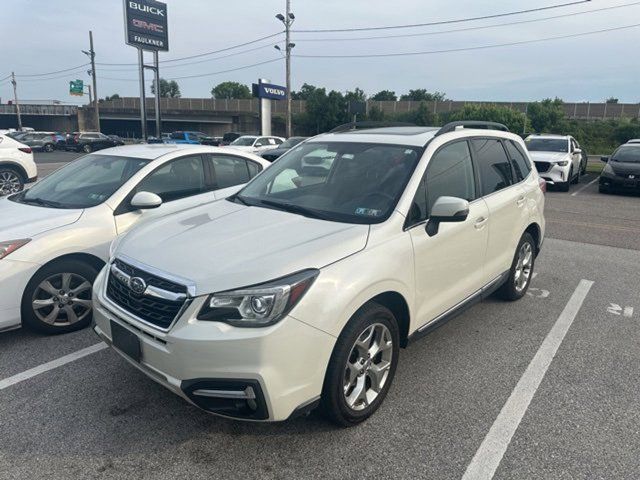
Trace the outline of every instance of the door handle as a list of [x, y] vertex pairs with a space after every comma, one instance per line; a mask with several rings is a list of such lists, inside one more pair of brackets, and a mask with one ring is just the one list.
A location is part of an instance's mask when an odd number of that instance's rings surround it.
[[483, 229], [487, 222], [487, 218], [483, 217], [479, 217], [476, 221], [474, 225], [474, 227], [478, 230], [479, 230]]
[[518, 207], [519, 207], [523, 206], [525, 202], [525, 198], [524, 196], [520, 196], [517, 200], [516, 203]]

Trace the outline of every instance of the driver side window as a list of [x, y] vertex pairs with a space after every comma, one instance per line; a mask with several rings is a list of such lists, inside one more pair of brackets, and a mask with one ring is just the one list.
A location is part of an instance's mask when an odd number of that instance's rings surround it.
[[194, 155], [173, 160], [162, 166], [150, 174], [143, 180], [142, 180], [135, 191], [146, 191], [155, 193], [161, 197], [163, 202], [167, 202], [199, 194], [205, 192], [205, 179], [202, 158], [198, 155]]
[[458, 141], [446, 145], [436, 152], [429, 162], [425, 173], [418, 188], [409, 216], [410, 224], [419, 223], [429, 218], [431, 209], [440, 196], [450, 196], [472, 201], [476, 199], [475, 180], [469, 144], [465, 141]]

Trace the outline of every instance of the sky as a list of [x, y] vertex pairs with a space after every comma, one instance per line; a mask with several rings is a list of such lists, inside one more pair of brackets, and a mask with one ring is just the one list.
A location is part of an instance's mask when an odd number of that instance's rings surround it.
[[[636, 49], [640, 42], [640, 0], [592, 0], [587, 3], [537, 12], [485, 20], [415, 28], [333, 33], [293, 33], [292, 81], [294, 90], [307, 83], [345, 92], [358, 87], [370, 95], [386, 88], [399, 94], [418, 88], [444, 92], [452, 100], [509, 101], [531, 101], [556, 96], [568, 101], [600, 102], [609, 97], [619, 98], [621, 102], [640, 103], [639, 66]], [[89, 59], [80, 51], [88, 49], [88, 31], [93, 30], [96, 55], [99, 95], [139, 96], [136, 49], [124, 43], [123, 0], [2, 0], [2, 27], [0, 35], [0, 95], [3, 104], [13, 97], [12, 86], [5, 77], [13, 71], [18, 75], [18, 95], [21, 100], [58, 100], [75, 104], [89, 99], [69, 96], [68, 81], [78, 78], [90, 82], [85, 68], [41, 77], [26, 77], [80, 66]], [[291, 0], [296, 19], [292, 30], [378, 27], [453, 20], [560, 4], [572, 0], [494, 0], [490, 1], [467, 0]], [[281, 31], [284, 27], [274, 16], [285, 9], [285, 0], [167, 0], [170, 52], [160, 53], [160, 62], [227, 48]], [[263, 77], [282, 85], [285, 80], [285, 61], [273, 45], [284, 37], [276, 37], [244, 47], [195, 59], [161, 64], [161, 76], [167, 79], [195, 75], [204, 75], [178, 81], [183, 97], [209, 97], [213, 85], [229, 80], [250, 84]], [[447, 50], [537, 40], [607, 29], [619, 30], [583, 36], [509, 46], [453, 52], [371, 58], [309, 58], [302, 55], [367, 55]], [[270, 60], [274, 62], [232, 72], [216, 73]], [[625, 7], [585, 14], [580, 12], [630, 4]], [[352, 38], [405, 35], [404, 37], [366, 40]], [[637, 28], [617, 29], [638, 24]]]

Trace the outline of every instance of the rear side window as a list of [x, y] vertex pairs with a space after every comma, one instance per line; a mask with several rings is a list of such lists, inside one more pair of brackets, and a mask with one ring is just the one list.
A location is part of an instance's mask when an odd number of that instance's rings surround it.
[[531, 166], [528, 160], [517, 146], [512, 141], [508, 140], [509, 141], [505, 141], [505, 145], [513, 166], [516, 176], [516, 181], [520, 181], [527, 177], [531, 170]]
[[259, 164], [255, 163], [251, 161], [247, 161], [247, 165], [249, 170], [250, 179], [254, 177], [262, 170], [262, 166]]
[[248, 182], [250, 178], [250, 172], [247, 161], [241, 158], [232, 156], [218, 155], [211, 155], [210, 160], [212, 164], [216, 186], [217, 190], [238, 185]]
[[513, 174], [509, 160], [499, 139], [486, 139], [484, 138], [471, 140], [475, 153], [483, 196], [499, 191], [513, 184]]

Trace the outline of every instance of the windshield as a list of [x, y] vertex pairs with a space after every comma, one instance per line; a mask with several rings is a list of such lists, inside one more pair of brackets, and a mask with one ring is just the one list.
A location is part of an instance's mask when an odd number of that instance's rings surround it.
[[616, 150], [612, 156], [611, 160], [616, 162], [631, 163], [640, 163], [640, 145], [638, 146], [623, 146]]
[[231, 143], [231, 145], [238, 146], [251, 146], [255, 143], [256, 137], [239, 137]]
[[568, 153], [569, 150], [568, 147], [569, 142], [565, 139], [543, 138], [528, 138], [525, 143], [529, 151], [555, 152], [564, 153]]
[[422, 148], [408, 146], [337, 142], [313, 142], [297, 146], [257, 177], [230, 200], [249, 205], [280, 209], [312, 217], [333, 221], [367, 224], [380, 223], [389, 217], [400, 197], [422, 154]]
[[292, 148], [300, 143], [305, 140], [305, 137], [291, 137], [285, 141], [280, 145], [280, 148], [287, 149], [288, 149]]
[[92, 154], [83, 157], [71, 163], [67, 166], [46, 177], [29, 189], [11, 199], [17, 202], [57, 208], [87, 208], [95, 206], [105, 201], [132, 176], [150, 161], [145, 159], [116, 156]]

